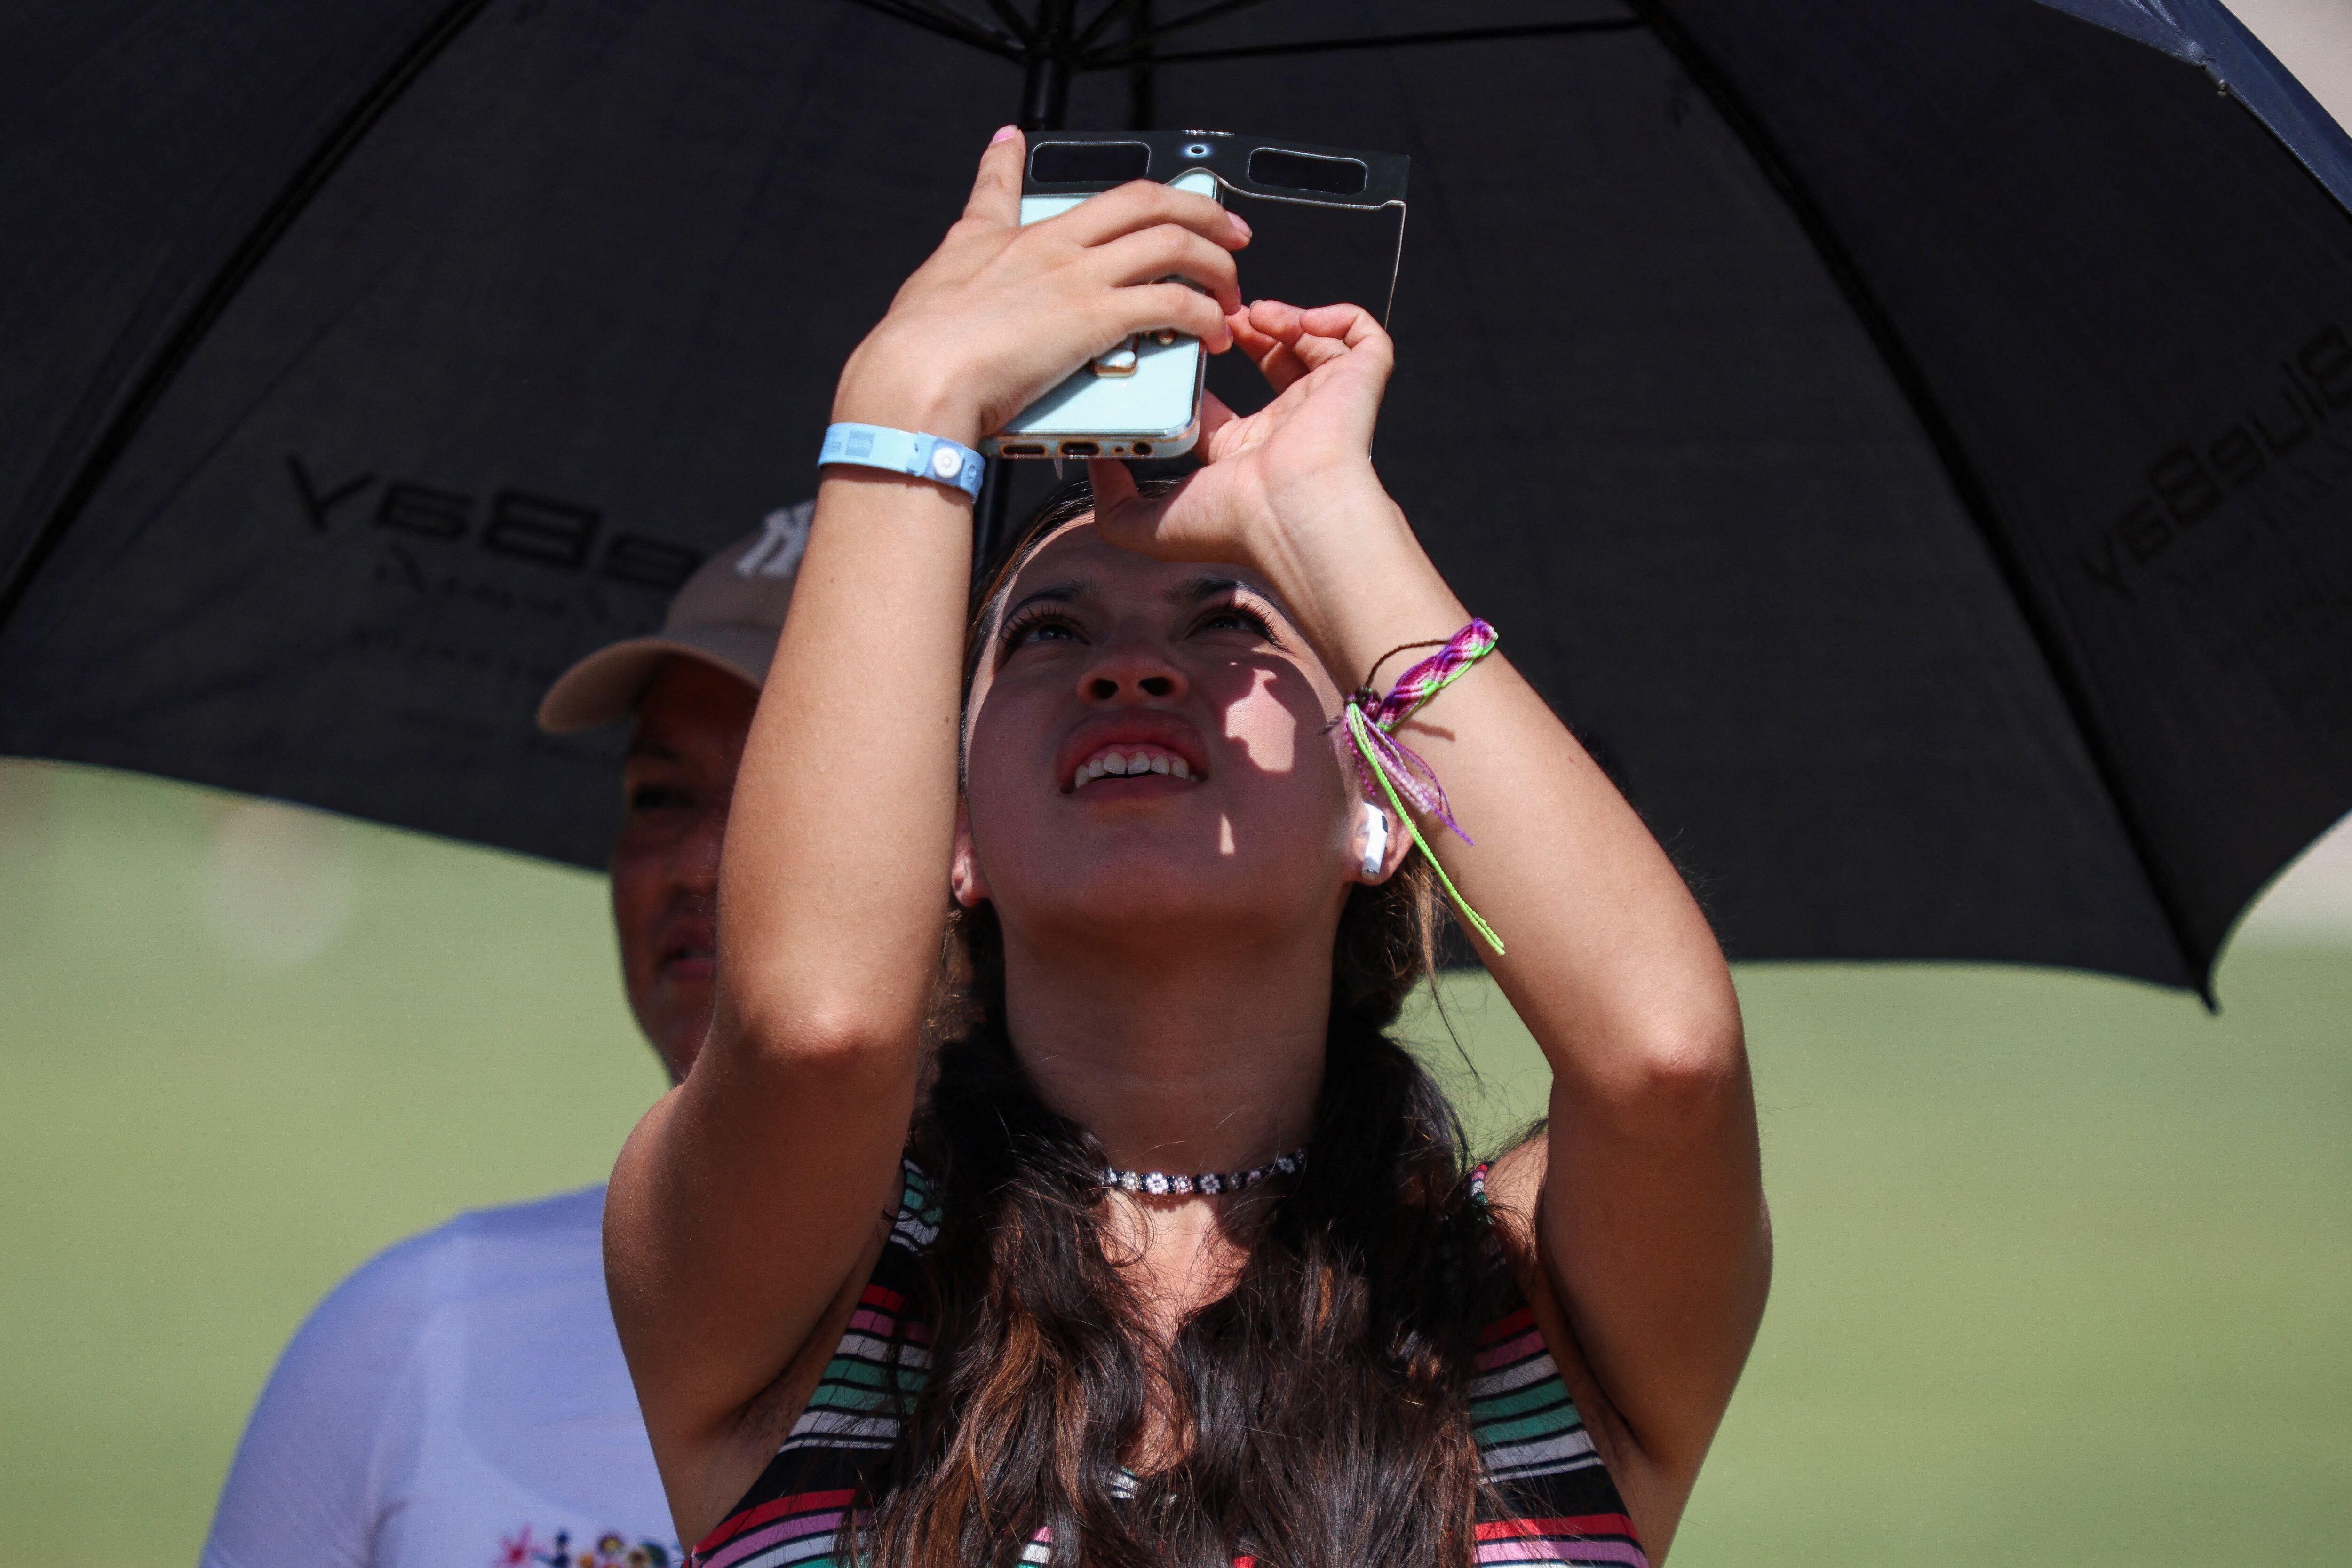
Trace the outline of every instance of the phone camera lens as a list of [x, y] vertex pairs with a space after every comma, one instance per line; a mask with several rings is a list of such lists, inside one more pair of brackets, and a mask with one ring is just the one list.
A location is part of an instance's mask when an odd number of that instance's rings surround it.
[[1182, 156], [1188, 159], [1197, 160], [1208, 158], [1213, 151], [1209, 143], [1202, 141], [1195, 141], [1185, 145], [1181, 149]]

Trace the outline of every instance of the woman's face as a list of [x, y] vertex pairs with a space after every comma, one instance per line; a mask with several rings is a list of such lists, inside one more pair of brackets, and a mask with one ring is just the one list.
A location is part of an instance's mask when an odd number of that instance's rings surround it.
[[1323, 726], [1340, 700], [1335, 685], [1265, 586], [1233, 567], [1158, 561], [1108, 544], [1084, 520], [1060, 530], [1022, 567], [1004, 599], [974, 675], [967, 743], [968, 852], [958, 854], [956, 894], [968, 904], [992, 899], [1009, 936], [1088, 942], [1213, 923], [1226, 937], [1320, 936], [1327, 946], [1349, 880], [1353, 795]]

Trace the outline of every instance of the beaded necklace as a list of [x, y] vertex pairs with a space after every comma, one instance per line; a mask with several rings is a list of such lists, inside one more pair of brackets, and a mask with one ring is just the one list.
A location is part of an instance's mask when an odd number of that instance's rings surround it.
[[1175, 1175], [1105, 1167], [1101, 1174], [1105, 1184], [1130, 1193], [1182, 1197], [1238, 1192], [1273, 1176], [1295, 1174], [1305, 1163], [1308, 1150], [1303, 1146], [1264, 1166], [1239, 1172]]

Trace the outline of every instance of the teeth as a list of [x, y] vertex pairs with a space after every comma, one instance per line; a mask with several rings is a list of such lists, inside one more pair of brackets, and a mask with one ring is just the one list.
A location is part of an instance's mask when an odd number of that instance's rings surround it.
[[1192, 767], [1183, 758], [1163, 754], [1135, 753], [1130, 755], [1108, 750], [1089, 759], [1078, 768], [1073, 780], [1074, 789], [1101, 777], [1138, 777], [1149, 773], [1190, 779], [1194, 776]]

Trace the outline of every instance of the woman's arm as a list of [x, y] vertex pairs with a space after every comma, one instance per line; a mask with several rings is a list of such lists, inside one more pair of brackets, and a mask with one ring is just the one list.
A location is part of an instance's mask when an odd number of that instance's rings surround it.
[[[1433, 766], [1474, 846], [1422, 821], [1451, 877], [1508, 947], [1482, 956], [1548, 1057], [1554, 1075], [1546, 1158], [1509, 1162], [1496, 1196], [1534, 1210], [1544, 1269], [1631, 1462], [1627, 1486], [1644, 1530], [1662, 1546], [1727, 1402], [1760, 1317], [1769, 1271], [1753, 1108], [1737, 1002], [1718, 945], [1675, 870], [1621, 795], [1507, 659], [1513, 627], [1502, 625], [1503, 645], [1398, 731]], [[1158, 555], [1246, 561], [1266, 574], [1342, 686], [1362, 682], [1373, 661], [1400, 644], [1451, 636], [1471, 617], [1429, 561], [1365, 455], [1391, 357], [1386, 334], [1353, 306], [1307, 311], [1260, 303], [1235, 333], [1282, 392], [1267, 409], [1212, 432], [1212, 464], [1175, 496], [1146, 503], [1113, 465], [1095, 468], [1114, 538]], [[1381, 679], [1391, 683], [1418, 653], [1388, 662]]]
[[[609, 1192], [605, 1244], [614, 1310], [683, 1539], [707, 1532], [756, 1476], [774, 1447], [761, 1397], [792, 1364], [884, 1221], [914, 1103], [919, 1034], [940, 954], [954, 816], [961, 641], [971, 560], [971, 507], [960, 491], [869, 469], [826, 470], [787, 623], [756, 715], [735, 792], [720, 883], [719, 996], [710, 1035], [687, 1082], [649, 1112], [625, 1147]], [[1131, 333], [1171, 325], [1223, 348], [1240, 230], [1213, 202], [1156, 186], [1127, 186], [1025, 231], [1016, 225], [1023, 141], [1009, 131], [990, 146], [968, 210], [845, 368], [833, 416], [975, 443], [1074, 366]], [[1213, 295], [1154, 278], [1192, 277]]]

